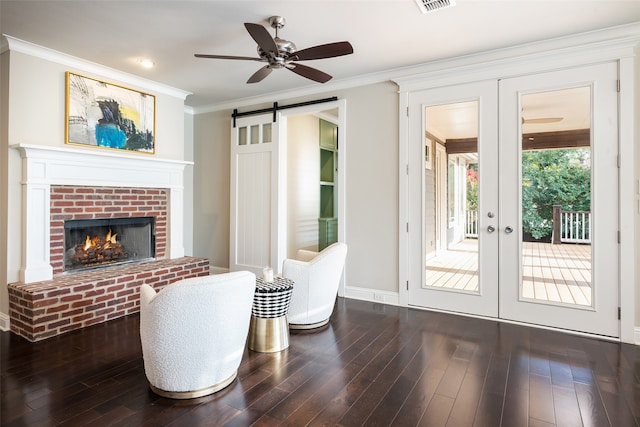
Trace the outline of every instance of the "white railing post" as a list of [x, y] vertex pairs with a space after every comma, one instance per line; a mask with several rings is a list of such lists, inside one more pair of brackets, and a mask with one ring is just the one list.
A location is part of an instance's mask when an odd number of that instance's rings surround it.
[[591, 212], [561, 212], [561, 230], [560, 234], [562, 243], [591, 243]]
[[478, 237], [477, 211], [473, 210], [466, 210], [465, 233], [465, 237]]

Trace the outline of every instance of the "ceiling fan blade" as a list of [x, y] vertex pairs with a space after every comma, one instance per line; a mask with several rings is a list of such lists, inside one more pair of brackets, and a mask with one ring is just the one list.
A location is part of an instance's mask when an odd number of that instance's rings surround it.
[[297, 74], [301, 76], [315, 81], [320, 83], [324, 83], [330, 80], [332, 76], [321, 71], [317, 69], [300, 64], [295, 63], [291, 63], [287, 68]]
[[278, 52], [278, 48], [276, 43], [265, 27], [259, 24], [251, 23], [244, 23], [245, 27], [251, 36], [258, 45], [263, 51], [267, 53], [272, 52], [275, 56]]
[[345, 40], [341, 42], [338, 42], [319, 45], [297, 51], [291, 56], [298, 60], [311, 60], [328, 58], [346, 55], [353, 53], [353, 48], [351, 44]]
[[265, 78], [271, 73], [273, 69], [270, 65], [266, 65], [253, 74], [247, 81], [247, 83], [256, 83], [261, 81]]
[[263, 61], [263, 58], [253, 57], [237, 56], [221, 55], [199, 54], [194, 54], [195, 57], [201, 58], [222, 59], [240, 60], [244, 60]]
[[563, 118], [561, 117], [548, 117], [544, 118], [538, 118], [528, 119], [522, 118], [522, 123], [525, 124], [540, 124], [553, 123], [558, 122], [563, 120]]

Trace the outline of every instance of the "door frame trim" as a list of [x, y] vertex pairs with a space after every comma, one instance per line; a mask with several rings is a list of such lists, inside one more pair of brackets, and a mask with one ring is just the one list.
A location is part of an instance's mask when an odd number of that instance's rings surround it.
[[[347, 141], [347, 123], [346, 119], [347, 109], [347, 103], [346, 99], [340, 99], [320, 104], [315, 104], [288, 109], [279, 111], [279, 118], [285, 130], [278, 135], [278, 144], [286, 150], [288, 139], [286, 129], [288, 116], [305, 115], [314, 115], [331, 121], [335, 121], [328, 117], [323, 117], [319, 113], [327, 110], [338, 109], [338, 116], [337, 120], [338, 128], [339, 153], [338, 158], [338, 205], [337, 209], [338, 223], [338, 240], [347, 244], [346, 235], [346, 207], [347, 203], [346, 196], [346, 165], [347, 157], [346, 153]], [[347, 261], [344, 268], [342, 278], [338, 290], [338, 296], [345, 297], [345, 286], [347, 274]], [[282, 244], [287, 244], [286, 235]]]
[[409, 249], [408, 229], [409, 225], [408, 191], [409, 115], [409, 94], [415, 91], [490, 79], [499, 79], [587, 65], [605, 61], [617, 61], [619, 68], [619, 151], [620, 157], [619, 210], [621, 230], [633, 230], [633, 233], [622, 233], [619, 246], [619, 279], [621, 316], [620, 323], [620, 342], [635, 343], [636, 289], [640, 268], [634, 265], [637, 247], [640, 240], [640, 227], [635, 224], [639, 213], [636, 208], [640, 202], [640, 182], [635, 169], [636, 158], [640, 155], [635, 149], [639, 131], [634, 134], [634, 102], [635, 84], [640, 84], [636, 79], [635, 55], [640, 41], [640, 34], [636, 31], [631, 35], [621, 30], [620, 34], [604, 34], [578, 35], [455, 59], [434, 64], [429, 71], [393, 80], [398, 86], [399, 153], [398, 160], [399, 209], [398, 216], [398, 300], [400, 306], [408, 307]]

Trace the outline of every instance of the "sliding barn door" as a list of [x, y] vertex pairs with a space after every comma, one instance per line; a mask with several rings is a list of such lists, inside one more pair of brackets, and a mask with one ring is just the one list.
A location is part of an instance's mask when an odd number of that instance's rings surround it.
[[279, 127], [278, 122], [273, 122], [273, 114], [236, 118], [235, 127], [231, 128], [230, 203], [230, 255], [229, 264], [230, 270], [248, 270], [262, 275], [262, 269], [268, 266], [279, 272], [283, 261], [286, 238], [286, 229], [282, 225], [286, 224], [286, 192], [284, 188], [286, 181], [286, 169], [284, 165], [285, 153], [278, 145]]

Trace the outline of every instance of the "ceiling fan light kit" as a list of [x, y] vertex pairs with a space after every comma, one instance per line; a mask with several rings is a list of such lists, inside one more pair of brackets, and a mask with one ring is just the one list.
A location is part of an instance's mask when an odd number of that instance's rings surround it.
[[256, 83], [261, 81], [269, 75], [273, 69], [285, 68], [303, 77], [322, 83], [329, 81], [332, 76], [317, 69], [295, 62], [300, 61], [323, 59], [352, 54], [354, 49], [348, 41], [329, 43], [306, 48], [298, 51], [296, 45], [292, 42], [279, 37], [279, 31], [286, 23], [285, 17], [273, 16], [267, 19], [271, 27], [275, 29], [275, 37], [272, 37], [263, 25], [255, 23], [245, 23], [245, 28], [257, 44], [258, 57], [250, 57], [225, 55], [195, 54], [195, 57], [217, 59], [248, 60], [266, 62], [266, 65], [258, 70], [248, 79], [247, 83]]
[[456, 0], [415, 0], [418, 6], [422, 12], [424, 14], [436, 11], [441, 9], [446, 8], [452, 7], [456, 5]]

